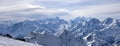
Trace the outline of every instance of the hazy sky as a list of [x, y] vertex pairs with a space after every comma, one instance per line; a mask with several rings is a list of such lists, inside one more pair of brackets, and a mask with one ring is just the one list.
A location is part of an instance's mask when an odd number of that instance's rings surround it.
[[74, 18], [80, 16], [88, 17], [92, 17], [100, 19], [103, 19], [109, 17], [113, 18], [118, 19], [120, 18], [120, 0], [0, 0], [0, 18], [20, 18], [24, 19], [33, 18], [39, 18], [50, 17], [54, 17], [58, 16], [62, 18], [69, 19]]

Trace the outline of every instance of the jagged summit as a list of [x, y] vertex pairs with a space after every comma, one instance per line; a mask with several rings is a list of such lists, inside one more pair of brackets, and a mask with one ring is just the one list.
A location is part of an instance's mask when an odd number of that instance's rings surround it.
[[112, 23], [114, 19], [112, 18], [106, 18], [103, 22], [104, 26], [106, 24], [111, 24]]

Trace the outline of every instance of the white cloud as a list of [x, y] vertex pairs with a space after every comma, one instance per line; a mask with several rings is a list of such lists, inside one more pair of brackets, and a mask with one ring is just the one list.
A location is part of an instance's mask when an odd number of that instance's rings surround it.
[[49, 18], [59, 17], [63, 16], [67, 16], [69, 13], [68, 12], [70, 11], [63, 9], [32, 9], [34, 10], [26, 11], [19, 11], [11, 12], [13, 11], [7, 12], [3, 13], [5, 14], [1, 13], [0, 16], [1, 14], [0, 19], [5, 20], [21, 20], [22, 21], [27, 19], [32, 20], [36, 19]]
[[[115, 12], [120, 12], [120, 3], [116, 3], [116, 4], [106, 4], [106, 5], [93, 5], [93, 6], [85, 6], [86, 7], [80, 8], [80, 9], [76, 9], [76, 10], [74, 10], [71, 12], [71, 14], [73, 17], [77, 17], [77, 16], [85, 16], [85, 17], [96, 17], [96, 18], [103, 17], [104, 18], [104, 17], [108, 17], [109, 16], [109, 17], [115, 16], [114, 14], [116, 14]], [[113, 15], [110, 16], [109, 14], [111, 13], [113, 13]], [[106, 16], [101, 16], [101, 15], [106, 15]], [[120, 13], [119, 16], [120, 16]], [[118, 16], [118, 15], [117, 16]]]
[[35, 8], [46, 8], [42, 6], [41, 5], [37, 6], [38, 5], [33, 5], [30, 3], [34, 0], [0, 0], [0, 12], [13, 11], [24, 9]]
[[[70, 3], [85, 3], [83, 2], [93, 1], [91, 0], [68, 0], [65, 2]], [[65, 1], [66, 0], [64, 0], [64, 1]]]
[[82, 3], [90, 1], [93, 1], [91, 0], [38, 0], [41, 2], [48, 2], [46, 3], [50, 2], [48, 3], [53, 2], [55, 2], [63, 4], [67, 4], [78, 3]]
[[[0, 3], [0, 13], [4, 13], [5, 15], [8, 14], [6, 15], [12, 14], [16, 14], [16, 13], [28, 15], [33, 14], [40, 14], [49, 15], [53, 15], [59, 13], [69, 12], [67, 11], [69, 10], [61, 9], [56, 9], [58, 8], [54, 9], [50, 9], [40, 5], [34, 5], [32, 4], [33, 0], [18, 0], [20, 1], [16, 0], [1, 0], [2, 3]], [[28, 11], [25, 11], [26, 10]]]
[[70, 11], [63, 9], [39, 9], [41, 10], [36, 10], [37, 12], [42, 14], [49, 15], [53, 15], [59, 13], [68, 13]]
[[30, 8], [38, 8], [45, 9], [45, 7], [43, 6], [38, 5], [40, 6], [37, 5], [34, 5], [28, 4], [27, 6]]
[[32, 2], [34, 0], [0, 0], [0, 6], [9, 6], [20, 5], [24, 5]]
[[[39, 17], [39, 14], [46, 15], [50, 16], [61, 15], [63, 18], [69, 18], [67, 19], [74, 17], [80, 16], [91, 17], [97, 17], [95, 18], [99, 17], [97, 18], [102, 17], [100, 18], [105, 17], [107, 16], [108, 17], [114, 17], [112, 16], [118, 17], [120, 14], [117, 13], [117, 14], [113, 12], [120, 12], [120, 3], [116, 3], [110, 4], [112, 3], [106, 4], [98, 4], [100, 5], [96, 4], [84, 6], [78, 6], [77, 2], [78, 3], [82, 3], [89, 2], [93, 1], [94, 3], [94, 0], [0, 0], [0, 15], [2, 16], [6, 15], [10, 16], [14, 15], [15, 16], [23, 16], [23, 18], [25, 14], [25, 16], [29, 16], [33, 15], [31, 16], [38, 15]], [[44, 2], [50, 2], [54, 4], [55, 3], [60, 3], [60, 5], [63, 5], [64, 3], [65, 6], [69, 4], [70, 5], [72, 6], [70, 7], [73, 7], [74, 10], [69, 9], [65, 9], [61, 7], [62, 8], [56, 8], [50, 9], [52, 8], [48, 8], [45, 6], [41, 5], [41, 4], [42, 1], [44, 5]], [[74, 9], [77, 8], [71, 5], [71, 4], [74, 4], [72, 3], [76, 3], [78, 7], [81, 7], [78, 9]], [[63, 15], [65, 14], [69, 16], [62, 16]], [[57, 4], [54, 5], [57, 7], [57, 5], [60, 6]], [[114, 13], [110, 15], [109, 13]], [[40, 3], [36, 2], [39, 1]], [[38, 4], [33, 4], [36, 3]], [[101, 16], [102, 15], [103, 15], [105, 16]], [[52, 6], [54, 6], [53, 4]], [[16, 15], [17, 14], [19, 15]]]

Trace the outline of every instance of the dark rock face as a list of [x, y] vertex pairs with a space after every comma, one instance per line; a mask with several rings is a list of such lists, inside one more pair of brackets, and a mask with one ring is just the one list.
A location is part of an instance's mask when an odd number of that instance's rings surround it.
[[11, 35], [7, 34], [4, 36], [11, 38], [13, 38]]
[[16, 40], [25, 41], [27, 41], [25, 39], [21, 38], [15, 38]]

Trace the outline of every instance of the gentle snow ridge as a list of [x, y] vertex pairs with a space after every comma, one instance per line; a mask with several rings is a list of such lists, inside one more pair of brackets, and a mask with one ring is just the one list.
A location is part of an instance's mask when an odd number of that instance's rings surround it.
[[41, 45], [30, 43], [25, 42], [12, 39], [5, 37], [0, 36], [0, 46], [43, 46]]

